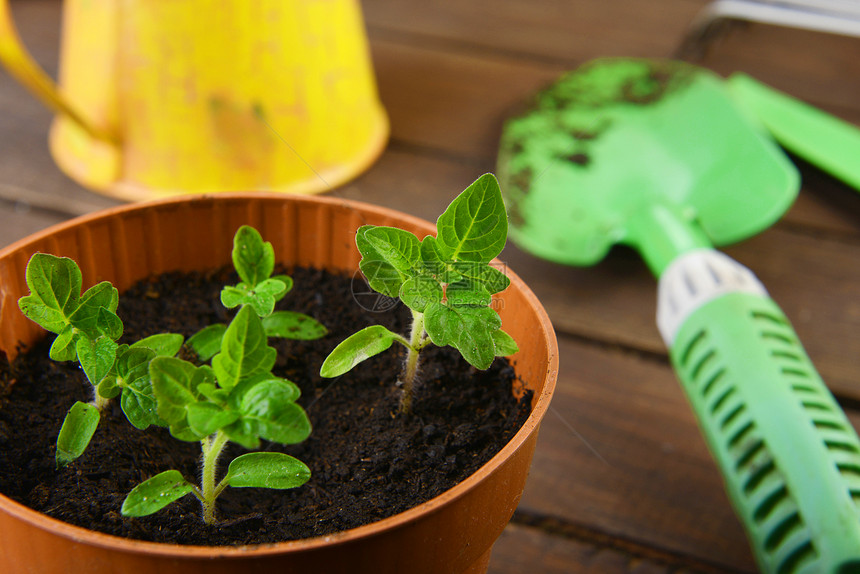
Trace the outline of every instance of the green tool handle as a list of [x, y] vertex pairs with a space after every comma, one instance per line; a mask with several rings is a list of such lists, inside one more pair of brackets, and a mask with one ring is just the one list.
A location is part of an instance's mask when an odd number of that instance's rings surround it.
[[731, 94], [756, 117], [782, 146], [860, 191], [860, 141], [860, 128], [757, 81], [746, 75], [736, 72], [727, 81]]
[[769, 296], [748, 292], [726, 292], [708, 300], [690, 312], [677, 329], [671, 347], [671, 357], [712, 452], [722, 471], [728, 493], [744, 525], [762, 572], [785, 574], [793, 573], [842, 574], [860, 571], [860, 439], [815, 369], [784, 314]]

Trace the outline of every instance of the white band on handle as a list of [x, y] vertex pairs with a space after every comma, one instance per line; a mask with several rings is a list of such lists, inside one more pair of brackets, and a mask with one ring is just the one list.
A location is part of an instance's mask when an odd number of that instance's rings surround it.
[[709, 301], [727, 293], [744, 292], [767, 296], [767, 290], [749, 269], [717, 250], [705, 248], [691, 251], [683, 254], [670, 263], [659, 279], [657, 315], [657, 326], [667, 347], [671, 348], [677, 331], [691, 313]]

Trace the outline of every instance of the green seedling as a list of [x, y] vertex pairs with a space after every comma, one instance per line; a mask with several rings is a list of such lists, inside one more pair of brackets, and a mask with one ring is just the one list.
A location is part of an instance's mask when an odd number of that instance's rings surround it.
[[142, 516], [154, 513], [191, 492], [202, 502], [204, 523], [213, 524], [215, 520], [215, 501], [226, 487], [292, 488], [305, 483], [310, 478], [310, 470], [301, 461], [281, 453], [249, 453], [235, 459], [222, 479], [216, 483], [217, 461], [227, 443], [233, 441], [249, 449], [259, 448], [261, 438], [284, 445], [302, 442], [311, 432], [311, 425], [304, 410], [294, 402], [301, 396], [298, 387], [290, 381], [271, 374], [277, 352], [268, 345], [262, 321], [250, 305], [244, 305], [221, 336], [220, 351], [212, 358], [211, 365], [199, 366], [176, 357], [159, 357], [150, 362], [149, 368], [158, 414], [175, 438], [185, 441], [200, 441], [202, 453], [201, 486], [196, 486], [175, 470], [165, 471], [140, 484], [129, 493], [122, 506], [122, 513], [127, 516]]
[[201, 484], [196, 486], [174, 470], [165, 471], [136, 486], [128, 495], [121, 509], [124, 516], [150, 515], [191, 492], [202, 502], [204, 522], [211, 525], [215, 520], [215, 501], [226, 487], [292, 488], [305, 483], [311, 475], [307, 465], [283, 453], [249, 453], [235, 458], [220, 481], [216, 482], [217, 460], [230, 440], [248, 449], [259, 448], [261, 439], [288, 445], [303, 441], [312, 430], [306, 412], [294, 402], [301, 396], [295, 383], [271, 374], [277, 351], [268, 345], [268, 336], [310, 340], [327, 334], [325, 327], [304, 314], [274, 310], [274, 306], [293, 286], [287, 275], [274, 276], [274, 249], [255, 229], [243, 225], [234, 236], [233, 261], [241, 283], [223, 288], [221, 299], [227, 308], [241, 307], [229, 325], [221, 324], [207, 326], [186, 342], [197, 353], [198, 365], [175, 357], [184, 343], [181, 334], [158, 334], [129, 345], [116, 343], [124, 330], [117, 313], [118, 291], [106, 281], [81, 294], [82, 277], [79, 267], [70, 259], [35, 253], [28, 264], [26, 278], [31, 294], [20, 299], [19, 305], [26, 316], [57, 335], [49, 353], [53, 360], [78, 360], [95, 391], [92, 403], [77, 402], [69, 411], [57, 439], [57, 466], [67, 464], [83, 454], [98, 425], [101, 410], [110, 399], [117, 397], [130, 423], [141, 430], [153, 425], [165, 426], [176, 439], [201, 442], [202, 456]]
[[396, 342], [405, 347], [407, 352], [400, 380], [403, 390], [400, 412], [410, 413], [414, 385], [419, 368], [419, 352], [429, 344], [455, 347], [469, 363], [479, 369], [487, 369], [496, 356], [507, 356], [519, 350], [513, 339], [501, 329], [501, 318], [491, 305], [492, 295], [506, 289], [510, 280], [490, 263], [502, 250], [506, 242], [508, 222], [497, 179], [491, 174], [485, 174], [463, 191], [437, 219], [437, 237], [428, 236], [421, 240], [411, 233], [397, 228], [367, 225], [357, 229], [356, 244], [362, 256], [359, 266], [372, 289], [383, 295], [400, 299], [412, 311], [412, 325], [408, 337], [395, 333], [380, 325], [370, 326], [352, 335], [338, 345], [324, 361], [320, 372], [323, 377], [336, 377], [348, 372], [357, 364], [388, 349]]
[[80, 456], [88, 445], [98, 425], [101, 412], [112, 398], [119, 396], [123, 411], [134, 426], [143, 429], [159, 422], [148, 373], [148, 364], [155, 356], [174, 356], [183, 344], [183, 336], [174, 334], [160, 334], [139, 341], [133, 345], [117, 343], [123, 331], [123, 323], [115, 313], [118, 303], [118, 290], [108, 282], [101, 282], [81, 294], [82, 274], [74, 260], [38, 253], [31, 257], [26, 270], [26, 281], [31, 293], [19, 299], [19, 307], [26, 316], [47, 330], [57, 334], [49, 352], [51, 359], [58, 361], [77, 360], [93, 389], [93, 400], [87, 403], [77, 401], [69, 411], [58, 435], [56, 461], [58, 467], [66, 465]]
[[[311, 317], [297, 312], [280, 310], [274, 311], [274, 305], [292, 289], [293, 281], [288, 275], [272, 276], [275, 263], [274, 249], [270, 242], [265, 242], [257, 231], [249, 226], [241, 226], [235, 234], [232, 261], [241, 281], [237, 285], [224, 287], [219, 298], [225, 307], [250, 306], [262, 320], [266, 336], [298, 340], [315, 340], [327, 334], [326, 328]], [[202, 362], [212, 358], [218, 351], [227, 328], [226, 324], [212, 324], [189, 338], [188, 344], [197, 354]]]

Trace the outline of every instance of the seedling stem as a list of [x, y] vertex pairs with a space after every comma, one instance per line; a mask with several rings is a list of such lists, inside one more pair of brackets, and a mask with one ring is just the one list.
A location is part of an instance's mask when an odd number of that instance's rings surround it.
[[210, 525], [215, 523], [215, 501], [227, 485], [223, 482], [216, 485], [215, 479], [218, 459], [228, 441], [228, 436], [224, 432], [219, 430], [214, 435], [204, 438], [201, 442], [203, 457], [202, 486], [202, 491], [198, 496], [203, 506], [203, 518], [205, 523]]

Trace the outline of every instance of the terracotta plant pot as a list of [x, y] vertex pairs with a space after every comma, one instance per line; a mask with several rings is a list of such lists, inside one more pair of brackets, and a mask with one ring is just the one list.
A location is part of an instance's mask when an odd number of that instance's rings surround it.
[[[510, 272], [511, 286], [500, 295], [498, 306], [505, 329], [519, 342], [520, 350], [513, 358], [517, 373], [535, 391], [532, 414], [511, 441], [477, 472], [443, 494], [412, 509], [372, 524], [323, 537], [265, 545], [233, 547], [184, 546], [137, 541], [94, 532], [47, 517], [0, 495], [0, 572], [50, 574], [63, 572], [182, 574], [253, 573], [448, 574], [486, 572], [492, 546], [510, 519], [523, 491], [541, 420], [547, 410], [555, 385], [558, 356], [556, 339], [548, 317], [534, 295], [516, 275]], [[232, 235], [241, 224], [253, 225], [274, 245], [278, 261], [286, 264], [309, 265], [353, 272], [360, 258], [354, 244], [354, 231], [362, 224], [396, 225], [422, 236], [436, 231], [432, 224], [398, 212], [366, 204], [329, 198], [250, 194], [199, 197], [119, 207], [64, 223], [15, 243], [0, 252], [0, 349], [13, 356], [19, 343], [31, 343], [45, 334], [18, 311], [17, 299], [26, 292], [24, 273], [29, 256], [37, 251], [72, 257], [83, 270], [85, 287], [102, 280], [110, 280], [122, 291], [146, 276], [173, 270], [205, 270], [229, 264]]]

